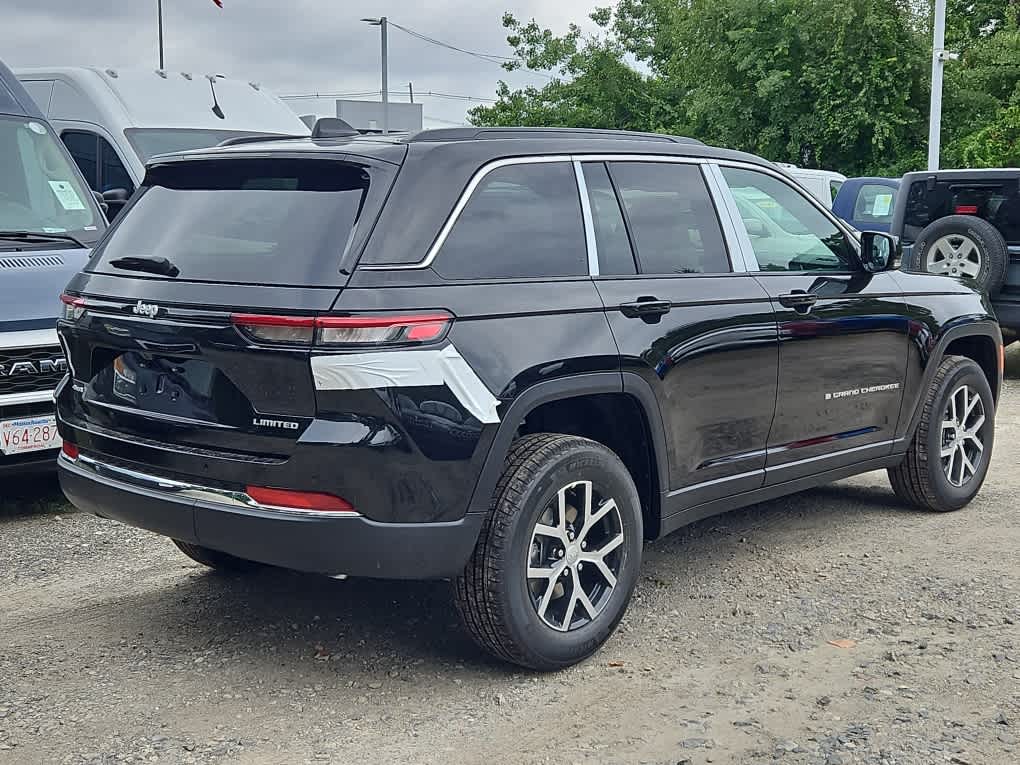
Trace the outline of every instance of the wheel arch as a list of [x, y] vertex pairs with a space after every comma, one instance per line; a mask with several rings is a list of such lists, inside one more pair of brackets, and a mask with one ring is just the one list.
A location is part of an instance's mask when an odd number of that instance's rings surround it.
[[981, 367], [991, 388], [994, 400], [998, 401], [1002, 385], [1002, 338], [998, 325], [993, 321], [983, 320], [959, 325], [948, 329], [939, 337], [927, 360], [916, 400], [912, 404], [911, 415], [901, 441], [904, 448], [912, 439], [920, 421], [925, 395], [931, 385], [941, 363], [946, 356], [961, 356], [971, 359]]
[[488, 512], [491, 498], [512, 442], [522, 432], [559, 432], [586, 437], [604, 444], [618, 455], [631, 473], [641, 497], [645, 536], [650, 539], [659, 536], [661, 524], [661, 498], [663, 489], [668, 485], [668, 466], [665, 435], [657, 401], [649, 384], [638, 375], [618, 372], [600, 372], [573, 376], [539, 383], [525, 390], [509, 406], [491, 443], [469, 504], [469, 513]]

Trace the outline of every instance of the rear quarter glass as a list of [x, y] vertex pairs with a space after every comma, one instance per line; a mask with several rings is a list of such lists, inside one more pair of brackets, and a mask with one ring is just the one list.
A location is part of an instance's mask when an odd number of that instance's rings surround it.
[[180, 271], [175, 279], [240, 284], [342, 286], [341, 258], [364, 239], [358, 235], [370, 229], [392, 180], [391, 172], [376, 166], [326, 159], [247, 158], [174, 162], [150, 168], [140, 192], [99, 250], [90, 268], [93, 272], [137, 277], [138, 272], [115, 267], [113, 262], [126, 257], [165, 258]]

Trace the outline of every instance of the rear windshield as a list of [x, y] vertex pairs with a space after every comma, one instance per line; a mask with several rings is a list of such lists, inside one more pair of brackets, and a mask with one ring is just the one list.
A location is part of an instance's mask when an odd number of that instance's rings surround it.
[[949, 215], [960, 214], [980, 217], [995, 226], [1009, 243], [1020, 243], [1020, 185], [1014, 176], [1000, 181], [993, 179], [986, 181], [947, 181], [935, 183], [933, 189], [929, 189], [926, 180], [912, 182], [905, 206], [904, 224], [908, 229], [907, 233], [915, 237], [923, 227], [935, 220]]
[[96, 271], [126, 275], [138, 272], [123, 268], [123, 258], [165, 259], [179, 271], [176, 278], [186, 280], [279, 285], [326, 285], [336, 283], [342, 257], [356, 235], [371, 198], [372, 179], [378, 177], [385, 187], [385, 178], [366, 167], [330, 160], [280, 159], [233, 159], [172, 163], [151, 169], [133, 201], [118, 221], [91, 268]]

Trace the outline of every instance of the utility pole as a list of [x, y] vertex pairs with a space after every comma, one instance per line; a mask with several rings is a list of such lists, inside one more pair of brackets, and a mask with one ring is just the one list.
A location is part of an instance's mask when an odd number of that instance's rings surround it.
[[382, 134], [388, 133], [388, 104], [389, 100], [388, 87], [388, 67], [387, 18], [384, 16], [377, 18], [363, 18], [362, 21], [371, 25], [380, 27], [381, 37], [381, 65], [382, 95], [383, 112], [382, 119]]
[[159, 64], [159, 69], [163, 71], [164, 67], [163, 27], [162, 0], [157, 0], [158, 30], [158, 42]]
[[946, 60], [957, 60], [960, 54], [948, 52], [944, 49], [945, 41], [946, 0], [935, 0], [930, 106], [928, 152], [928, 171], [939, 170], [940, 162], [941, 121], [943, 80], [943, 72]]

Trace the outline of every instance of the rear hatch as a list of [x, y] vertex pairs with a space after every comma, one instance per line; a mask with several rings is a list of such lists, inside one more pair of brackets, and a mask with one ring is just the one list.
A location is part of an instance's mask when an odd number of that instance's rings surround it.
[[[315, 412], [315, 395], [303, 322], [330, 309], [348, 280], [348, 263], [366, 239], [397, 168], [387, 163], [332, 155], [327, 158], [243, 158], [172, 161], [149, 169], [144, 185], [87, 268], [70, 283], [60, 327], [75, 381], [58, 399], [62, 419], [101, 440], [105, 454], [173, 466], [202, 464], [201, 456], [216, 456], [244, 463], [286, 461]], [[261, 327], [259, 317], [296, 317], [294, 326]]]

